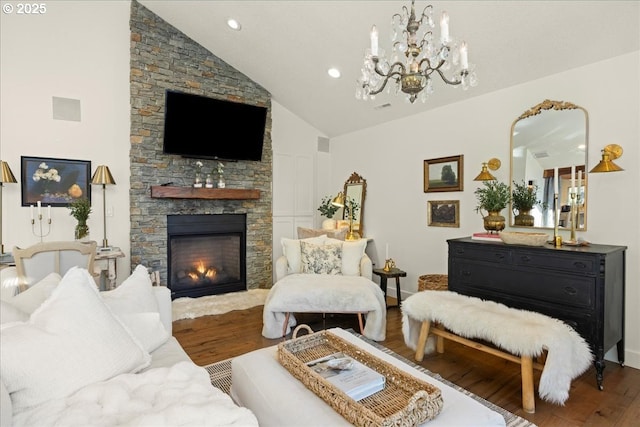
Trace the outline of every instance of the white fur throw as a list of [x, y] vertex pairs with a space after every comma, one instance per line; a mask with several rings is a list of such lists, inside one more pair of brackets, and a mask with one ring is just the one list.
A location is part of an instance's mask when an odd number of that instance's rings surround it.
[[546, 362], [541, 375], [538, 391], [541, 398], [552, 403], [563, 404], [568, 398], [571, 381], [588, 369], [593, 358], [588, 345], [583, 338], [568, 325], [559, 320], [534, 312], [510, 308], [504, 305], [458, 294], [450, 291], [431, 291], [427, 290], [414, 294], [405, 300], [402, 305], [403, 321], [403, 333], [406, 345], [415, 350], [417, 345], [421, 323], [426, 320], [441, 323], [445, 328], [462, 337], [484, 339], [515, 355], [525, 355], [535, 357], [541, 354], [544, 348], [548, 351]]
[[[381, 341], [385, 339], [386, 331], [386, 307], [383, 293], [378, 285], [369, 279], [359, 276], [352, 276], [317, 274], [290, 274], [279, 280], [271, 289], [266, 300], [263, 313], [263, 326], [262, 335], [267, 338], [273, 339], [281, 337], [286, 313], [328, 313], [357, 312], [366, 313], [366, 323], [363, 331], [365, 336], [376, 341]], [[291, 327], [296, 325], [295, 317], [291, 314], [286, 333], [290, 332]]]

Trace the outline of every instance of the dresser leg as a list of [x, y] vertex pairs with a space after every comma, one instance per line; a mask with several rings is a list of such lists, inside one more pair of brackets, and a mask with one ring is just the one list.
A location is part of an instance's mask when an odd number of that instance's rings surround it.
[[605, 366], [605, 364], [603, 358], [600, 358], [595, 361], [596, 375], [597, 385], [598, 389], [602, 391], [604, 387], [603, 386], [603, 373]]

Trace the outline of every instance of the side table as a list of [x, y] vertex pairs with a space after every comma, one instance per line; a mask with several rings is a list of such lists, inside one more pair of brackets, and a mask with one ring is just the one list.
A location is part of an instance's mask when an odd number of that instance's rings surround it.
[[[100, 279], [99, 288], [102, 290], [108, 290], [116, 288], [117, 268], [117, 259], [126, 256], [118, 247], [113, 247], [112, 250], [102, 252], [98, 251], [94, 260], [94, 269], [100, 273]], [[104, 280], [104, 286], [103, 283], [103, 278]]]
[[387, 271], [381, 268], [377, 269], [373, 269], [372, 273], [380, 277], [380, 287], [384, 293], [385, 299], [385, 303], [386, 305], [387, 287], [387, 279], [391, 278], [395, 278], [396, 282], [397, 296], [397, 306], [400, 307], [401, 303], [401, 296], [400, 277], [406, 277], [407, 273], [397, 268], [393, 268]]

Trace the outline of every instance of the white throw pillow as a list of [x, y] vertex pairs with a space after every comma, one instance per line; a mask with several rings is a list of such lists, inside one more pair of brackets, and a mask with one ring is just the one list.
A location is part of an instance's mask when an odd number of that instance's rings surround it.
[[0, 373], [3, 381], [12, 398], [15, 413], [36, 405], [51, 399], [62, 398], [89, 384], [109, 379], [122, 373], [136, 372], [150, 364], [150, 356], [115, 317], [100, 298], [94, 280], [85, 269], [74, 267], [67, 272], [49, 298], [33, 312], [29, 321], [0, 325]]
[[130, 276], [119, 286], [114, 290], [102, 292], [101, 296], [106, 304], [118, 318], [122, 321], [148, 352], [152, 352], [161, 345], [169, 338], [169, 334], [161, 322], [157, 300], [153, 291], [152, 284], [147, 268], [142, 265], [138, 265]]
[[283, 253], [287, 259], [288, 267], [288, 274], [299, 273], [302, 271], [301, 264], [301, 252], [300, 241], [304, 241], [310, 243], [318, 245], [324, 244], [327, 239], [327, 235], [323, 235], [306, 239], [294, 239], [282, 238], [281, 241]]
[[360, 276], [360, 263], [363, 256], [364, 256], [367, 243], [367, 239], [361, 239], [354, 241], [348, 241], [342, 242], [335, 239], [327, 239], [326, 244], [331, 244], [342, 243], [342, 275], [347, 276]]
[[12, 298], [6, 301], [10, 303], [10, 304], [28, 314], [33, 313], [51, 294], [61, 281], [61, 277], [58, 273], [52, 272], [41, 280], [24, 291], [19, 293]]
[[342, 252], [342, 244], [318, 245], [302, 241], [301, 244], [301, 253], [302, 273], [313, 274], [324, 274], [335, 275], [341, 273], [342, 262], [341, 258]]

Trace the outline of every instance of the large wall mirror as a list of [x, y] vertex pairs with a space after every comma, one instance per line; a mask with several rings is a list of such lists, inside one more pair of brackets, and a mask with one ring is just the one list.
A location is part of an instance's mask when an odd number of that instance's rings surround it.
[[[514, 182], [535, 193], [535, 200], [540, 202], [531, 209], [528, 221], [522, 221], [520, 212], [511, 205], [510, 225], [515, 227], [542, 228], [554, 228], [554, 175], [557, 167], [559, 178], [558, 190], [560, 211], [559, 222], [560, 228], [570, 229], [572, 218], [570, 214], [571, 193], [577, 194], [574, 199], [578, 207], [575, 224], [577, 230], [585, 231], [587, 224], [587, 180], [586, 171], [588, 147], [588, 117], [586, 109], [568, 102], [546, 100], [526, 111], [514, 121], [511, 130], [511, 191], [515, 187]], [[572, 188], [571, 170], [575, 171]]]
[[[344, 184], [344, 194], [346, 199], [354, 201], [357, 205], [357, 209], [353, 209], [355, 213], [353, 221], [353, 231], [359, 232], [360, 236], [364, 236], [363, 229], [363, 224], [366, 190], [366, 180], [356, 173], [354, 172]], [[349, 220], [346, 210], [343, 210], [343, 219]]]

